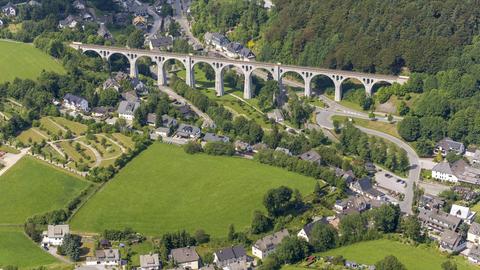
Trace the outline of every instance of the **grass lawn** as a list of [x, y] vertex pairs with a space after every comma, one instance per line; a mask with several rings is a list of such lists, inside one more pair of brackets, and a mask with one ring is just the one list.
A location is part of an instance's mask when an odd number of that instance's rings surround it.
[[[31, 144], [30, 141], [30, 139], [32, 143], [35, 142], [39, 143], [40, 142], [43, 140], [48, 140], [49, 136], [38, 129], [36, 128], [31, 128], [29, 129], [24, 131], [19, 134], [19, 136], [17, 136], [17, 140], [21, 142], [26, 145], [30, 145]], [[41, 135], [42, 134], [46, 135], [45, 136], [45, 137]]]
[[128, 227], [148, 235], [158, 236], [166, 232], [171, 232], [183, 229], [193, 232], [198, 229], [203, 229], [214, 237], [226, 237], [229, 224], [234, 224], [239, 231], [249, 227], [254, 209], [263, 209], [262, 199], [267, 190], [284, 185], [299, 189], [304, 194], [312, 193], [315, 182], [313, 179], [278, 168], [260, 164], [256, 162], [239, 158], [210, 156], [202, 154], [188, 155], [179, 146], [155, 143], [125, 167], [101, 190], [82, 207], [73, 218], [70, 223], [74, 231], [91, 232], [101, 232], [105, 229], [121, 229]]
[[20, 151], [14, 148], [7, 145], [0, 145], [0, 151], [1, 151], [14, 154], [19, 154], [20, 152]]
[[44, 117], [40, 119], [40, 123], [41, 127], [45, 129], [50, 132], [51, 135], [57, 135], [60, 133], [58, 132], [63, 133], [63, 130], [55, 124], [53, 120], [49, 117]]
[[[423, 270], [427, 269], [432, 270], [441, 269], [441, 265], [444, 261], [448, 260], [446, 255], [440, 253], [436, 248], [430, 247], [415, 247], [392, 240], [384, 239], [362, 242], [328, 251], [320, 254], [322, 256], [341, 255], [348, 260], [352, 260], [358, 263], [369, 264], [374, 264], [378, 261], [389, 255], [394, 255], [405, 265], [408, 270]], [[458, 270], [469, 270], [480, 269], [477, 267], [470, 264], [462, 257], [456, 256], [454, 258], [457, 264]]]
[[[75, 147], [78, 142], [76, 141], [63, 141], [59, 143], [58, 143], [66, 155], [75, 161], [75, 162], [82, 163], [86, 164], [90, 166], [95, 164], [96, 159], [95, 158], [95, 154], [89, 149], [80, 144], [80, 151], [77, 151]], [[89, 159], [86, 158], [89, 157]], [[71, 142], [72, 144], [69, 143]]]
[[37, 267], [44, 265], [59, 264], [60, 262], [39, 247], [24, 234], [22, 228], [0, 227], [0, 266], [14, 265], [23, 268]]
[[23, 224], [27, 218], [33, 215], [42, 213], [60, 208], [64, 206], [75, 196], [81, 192], [88, 184], [86, 182], [52, 167], [30, 157], [25, 157], [16, 164], [0, 178], [0, 219], [0, 224]]
[[348, 117], [344, 116], [334, 116], [333, 115], [332, 120], [337, 120], [342, 123], [347, 119], [350, 118], [354, 121], [354, 124], [363, 127], [370, 129], [377, 130], [395, 137], [401, 139], [397, 131], [396, 124], [384, 123], [386, 122], [378, 121], [373, 121], [357, 118]]
[[[108, 159], [116, 157], [122, 154], [120, 147], [116, 144], [102, 136], [96, 135], [95, 134], [96, 140], [87, 140], [86, 137], [81, 138], [81, 140], [95, 148], [104, 159]], [[105, 138], [106, 142], [104, 146], [101, 143], [103, 138]]]
[[30, 44], [21, 43], [10, 41], [0, 40], [0, 82], [11, 81], [17, 77], [35, 79], [38, 77], [42, 70], [53, 71], [59, 73], [64, 73], [64, 70], [60, 62], [57, 61], [52, 57], [44, 53]]
[[71, 130], [72, 133], [78, 136], [81, 135], [82, 135], [87, 131], [88, 127], [85, 125], [84, 124], [73, 121], [67, 120], [66, 118], [60, 117], [52, 117], [51, 119], [55, 120], [54, 121], [62, 126], [67, 129]]
[[111, 138], [124, 147], [127, 148], [133, 149], [134, 147], [134, 143], [132, 139], [131, 138], [120, 133], [113, 133], [112, 135], [111, 133]]

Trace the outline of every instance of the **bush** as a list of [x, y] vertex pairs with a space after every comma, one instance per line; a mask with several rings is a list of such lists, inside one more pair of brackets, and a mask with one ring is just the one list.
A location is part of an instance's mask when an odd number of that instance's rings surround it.
[[209, 142], [207, 143], [206, 143], [204, 151], [208, 154], [211, 155], [218, 155], [233, 156], [235, 153], [235, 149], [232, 143], [226, 142]]
[[197, 142], [193, 142], [191, 141], [184, 145], [183, 150], [188, 154], [194, 154], [203, 152], [202, 146], [198, 143]]

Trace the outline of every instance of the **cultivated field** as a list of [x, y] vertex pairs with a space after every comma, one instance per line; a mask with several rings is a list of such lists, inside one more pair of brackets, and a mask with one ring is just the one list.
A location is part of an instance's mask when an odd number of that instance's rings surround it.
[[0, 178], [0, 224], [23, 224], [27, 218], [33, 215], [42, 213], [60, 208], [64, 206], [75, 196], [81, 192], [88, 184], [86, 182], [47, 165], [30, 157], [25, 157], [20, 161]]
[[93, 232], [101, 232], [105, 229], [130, 227], [148, 235], [160, 235], [165, 232], [183, 229], [193, 232], [197, 229], [203, 229], [214, 237], [226, 237], [229, 224], [234, 224], [237, 230], [242, 230], [250, 225], [252, 213], [255, 209], [263, 209], [262, 200], [265, 193], [268, 189], [285, 185], [299, 189], [303, 194], [312, 193], [315, 180], [280, 169], [239, 158], [215, 157], [202, 154], [189, 155], [177, 146], [156, 143], [131, 162], [113, 179], [81, 208], [70, 222], [74, 231]]
[[[321, 254], [319, 255], [325, 256], [340, 255], [349, 260], [365, 264], [374, 264], [378, 261], [389, 255], [394, 255], [405, 265], [408, 270], [418, 270], [433, 269], [431, 270], [441, 269], [441, 264], [449, 258], [441, 253], [435, 248], [431, 247], [415, 247], [392, 240], [382, 239], [371, 241], [363, 242], [339, 248]], [[459, 270], [474, 270], [479, 268], [468, 263], [464, 258], [456, 256], [458, 257], [453, 257], [457, 264]]]
[[52, 71], [60, 73], [65, 72], [61, 64], [48, 55], [37, 49], [33, 45], [2, 40], [0, 40], [0, 82], [11, 81], [17, 77], [24, 78], [36, 79], [42, 70]]
[[0, 266], [15, 265], [21, 268], [27, 268], [36, 267], [44, 265], [59, 264], [59, 262], [55, 258], [44, 251], [25, 235], [22, 228], [0, 227]]

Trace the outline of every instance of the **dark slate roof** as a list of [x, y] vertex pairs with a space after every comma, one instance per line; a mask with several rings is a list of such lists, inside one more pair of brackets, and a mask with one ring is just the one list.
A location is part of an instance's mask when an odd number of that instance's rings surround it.
[[243, 46], [243, 45], [237, 42], [232, 42], [228, 44], [227, 43], [226, 50], [227, 50], [234, 53], [238, 53], [242, 50]]
[[64, 96], [64, 100], [66, 100], [71, 103], [78, 104], [82, 103], [84, 100], [86, 103], [86, 99], [83, 98], [75, 95], [73, 95], [69, 93]]
[[327, 222], [323, 219], [318, 219], [318, 220], [311, 222], [305, 225], [303, 228], [304, 232], [309, 238], [312, 230], [316, 224], [324, 223]]
[[237, 259], [246, 256], [246, 254], [245, 250], [242, 246], [238, 245], [237, 246], [229, 247], [222, 249], [216, 252], [215, 253], [220, 261], [224, 261], [228, 260]]
[[183, 248], [179, 248], [171, 250], [170, 254], [174, 261], [179, 264], [196, 261], [198, 261], [200, 258], [195, 249], [195, 247], [185, 247]]
[[230, 138], [226, 136], [220, 135], [218, 135], [214, 133], [206, 133], [203, 139], [207, 142], [229, 142], [230, 140]]
[[320, 154], [316, 151], [312, 149], [307, 152], [306, 152], [301, 155], [300, 154], [300, 159], [307, 161], [316, 162], [320, 161], [321, 159], [321, 158]]
[[479, 236], [480, 234], [480, 224], [475, 222], [473, 222], [470, 227], [468, 233], [469, 233]]
[[156, 48], [167, 47], [172, 45], [173, 43], [173, 38], [170, 36], [162, 36], [164, 37], [152, 38], [150, 41], [153, 47]]
[[458, 152], [459, 152], [464, 148], [463, 143], [455, 141], [449, 138], [445, 138], [443, 139], [437, 143], [437, 147], [439, 146], [446, 150], [454, 150]]

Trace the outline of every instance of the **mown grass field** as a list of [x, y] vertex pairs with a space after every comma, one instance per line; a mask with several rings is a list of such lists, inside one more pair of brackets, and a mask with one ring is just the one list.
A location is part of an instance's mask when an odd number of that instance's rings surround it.
[[91, 232], [101, 232], [105, 229], [130, 227], [148, 235], [157, 236], [167, 232], [177, 231], [183, 229], [193, 232], [198, 229], [203, 229], [214, 237], [221, 238], [226, 237], [229, 224], [234, 224], [238, 231], [250, 226], [253, 210], [264, 208], [262, 203], [263, 197], [267, 190], [284, 185], [299, 189], [304, 195], [313, 192], [315, 180], [277, 168], [238, 158], [209, 156], [204, 154], [190, 155], [184, 153], [183, 149], [177, 146], [155, 143], [132, 161], [113, 179], [81, 208], [73, 218], [70, 223], [74, 231]]
[[10, 265], [14, 265], [20, 268], [28, 268], [54, 264], [61, 264], [55, 258], [44, 251], [25, 235], [22, 228], [0, 227], [0, 267]]
[[60, 62], [56, 61], [56, 60], [33, 46], [34, 45], [2, 40], [0, 40], [0, 82], [11, 81], [17, 77], [24, 78], [36, 79], [42, 70], [53, 71], [59, 73], [64, 73], [64, 70]]
[[34, 159], [30, 157], [25, 157], [16, 164], [8, 171], [0, 177], [0, 224], [23, 224], [27, 218], [33, 215], [42, 213], [60, 208], [64, 206], [75, 196], [81, 192], [88, 184], [88, 183]]
[[85, 125], [84, 124], [73, 121], [71, 121], [65, 118], [61, 117], [51, 117], [51, 119], [66, 129], [72, 130], [70, 131], [77, 136], [82, 135], [86, 132], [88, 127]]
[[[392, 240], [384, 239], [363, 242], [331, 250], [320, 254], [322, 256], [342, 256], [348, 260], [352, 260], [358, 263], [369, 264], [374, 264], [388, 255], [394, 255], [405, 265], [408, 270], [423, 270], [427, 269], [432, 270], [441, 270], [441, 264], [448, 259], [446, 255], [442, 254], [434, 247], [415, 247]], [[462, 257], [457, 256], [453, 258], [457, 264], [458, 270], [471, 270], [480, 269], [479, 267], [472, 265]]]

